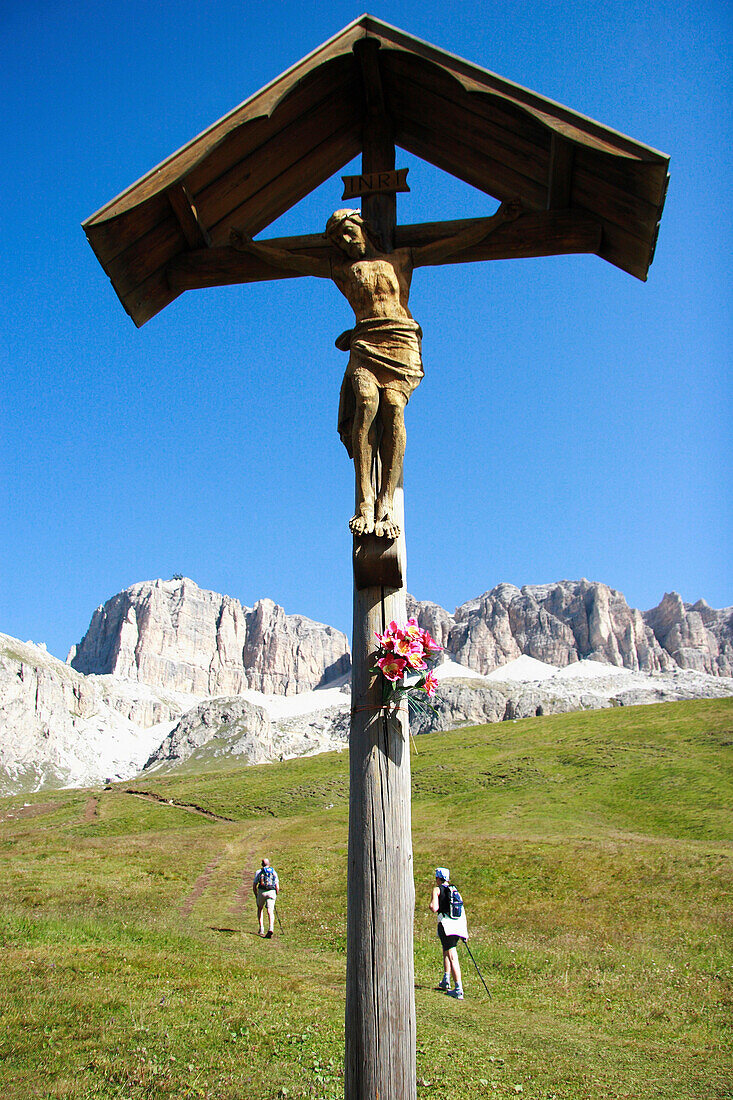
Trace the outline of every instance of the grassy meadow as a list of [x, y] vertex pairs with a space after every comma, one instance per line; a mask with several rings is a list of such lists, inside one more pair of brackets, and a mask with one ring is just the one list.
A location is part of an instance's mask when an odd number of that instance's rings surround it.
[[[524, 1100], [612, 1100], [619, 1097], [716, 1100], [733, 1096], [731, 904], [733, 849], [731, 843], [733, 700], [715, 700], [549, 716], [420, 737], [412, 750], [418, 1096], [428, 1098], [520, 1097]], [[66, 1100], [225, 1100], [286, 1097], [342, 1098], [348, 755], [343, 752], [249, 768], [217, 767], [132, 781], [106, 790], [66, 790], [0, 800], [0, 1097]], [[489, 999], [464, 948], [460, 950], [467, 999], [456, 1003], [433, 988], [443, 969], [434, 918], [426, 909], [435, 865], [448, 865], [466, 900], [472, 951], [493, 996]], [[263, 855], [269, 855], [281, 875], [280, 926], [272, 941], [258, 939], [250, 880]]]

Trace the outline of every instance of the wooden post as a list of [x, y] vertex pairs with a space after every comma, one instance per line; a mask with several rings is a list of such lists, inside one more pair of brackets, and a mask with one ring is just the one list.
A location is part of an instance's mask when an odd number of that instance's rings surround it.
[[[348, 873], [345, 1100], [412, 1100], [416, 1096], [414, 975], [413, 948], [414, 886], [411, 835], [411, 790], [408, 717], [406, 703], [396, 712], [383, 709], [381, 677], [372, 668], [376, 646], [375, 631], [383, 632], [390, 621], [406, 622], [405, 589], [374, 585], [354, 591], [352, 702], [350, 745], [350, 783]], [[403, 528], [402, 489], [395, 496], [395, 517]], [[398, 541], [404, 576], [404, 532]]]
[[[411, 834], [411, 791], [408, 717], [406, 703], [398, 710], [384, 710], [381, 679], [374, 667], [375, 631], [383, 632], [390, 621], [406, 622], [405, 555], [403, 491], [401, 485], [395, 496], [395, 517], [402, 535], [393, 543], [370, 536], [354, 539], [354, 598], [348, 871], [345, 1090], [345, 1100], [414, 1100], [416, 1093], [416, 1059], [413, 944], [414, 888]], [[362, 172], [385, 170], [394, 167], [394, 147], [381, 93], [376, 41], [362, 40], [358, 54], [371, 108], [365, 121]], [[394, 238], [395, 205], [393, 196], [369, 196], [361, 204], [365, 216], [391, 249]]]

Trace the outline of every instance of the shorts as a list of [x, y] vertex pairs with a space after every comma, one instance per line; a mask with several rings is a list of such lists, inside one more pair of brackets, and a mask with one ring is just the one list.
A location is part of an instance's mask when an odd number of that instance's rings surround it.
[[459, 942], [464, 942], [461, 936], [450, 934], [446, 934], [443, 928], [442, 924], [438, 924], [438, 934], [444, 951], [447, 951], [457, 946]]
[[268, 912], [274, 910], [275, 902], [277, 895], [275, 888], [269, 889], [264, 889], [258, 886], [257, 895], [257, 902], [258, 910], [259, 910], [266, 906]]

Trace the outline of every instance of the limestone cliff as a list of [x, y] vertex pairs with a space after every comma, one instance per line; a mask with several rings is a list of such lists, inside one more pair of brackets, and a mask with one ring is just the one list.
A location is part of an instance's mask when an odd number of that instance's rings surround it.
[[199, 588], [191, 579], [182, 579], [138, 583], [111, 598], [95, 611], [84, 639], [72, 649], [67, 660], [73, 669], [83, 673], [112, 674], [123, 679], [202, 696], [238, 694], [247, 689], [289, 695], [312, 689], [349, 671], [350, 664], [347, 638], [340, 631], [298, 615], [286, 615], [283, 609], [267, 598], [247, 609], [234, 598]]
[[659, 643], [670, 655], [679, 667], [722, 676], [733, 676], [733, 608], [713, 609], [702, 599], [693, 605], [685, 604], [676, 592], [666, 594], [660, 604], [644, 614], [645, 621], [652, 630]]
[[144, 767], [150, 769], [162, 765], [178, 764], [196, 758], [198, 751], [204, 748], [210, 749], [212, 741], [217, 746], [211, 755], [215, 757], [223, 755], [237, 757], [247, 764], [263, 763], [274, 756], [272, 725], [265, 711], [238, 697], [205, 700], [186, 714], [150, 756]]
[[143, 684], [127, 684], [108, 676], [83, 676], [46, 652], [45, 648], [0, 634], [0, 794], [68, 785], [98, 784], [106, 778], [126, 777], [136, 773], [179, 716], [197, 702], [197, 698], [157, 690]]
[[563, 581], [548, 585], [530, 585], [519, 588], [505, 583], [460, 606], [452, 617], [432, 602], [424, 604], [409, 598], [408, 613], [416, 615], [424, 629], [438, 628], [438, 638], [454, 660], [484, 674], [524, 654], [544, 662], [562, 667], [583, 659], [590, 659], [629, 669], [650, 672], [669, 671], [675, 667], [676, 659], [662, 644], [641, 612], [629, 607], [623, 595], [604, 584], [583, 579], [577, 582]]

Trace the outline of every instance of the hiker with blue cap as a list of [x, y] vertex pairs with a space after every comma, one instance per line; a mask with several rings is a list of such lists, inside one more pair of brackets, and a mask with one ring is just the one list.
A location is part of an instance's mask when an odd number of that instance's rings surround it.
[[[450, 883], [450, 873], [448, 868], [438, 867], [435, 871], [435, 882], [429, 907], [432, 912], [438, 914], [437, 932], [443, 951], [444, 974], [437, 988], [456, 999], [464, 999], [460, 965], [457, 950], [457, 946], [460, 941], [466, 942], [468, 938], [466, 915], [461, 896], [456, 887]], [[454, 981], [454, 986], [451, 990], [451, 975]]]

